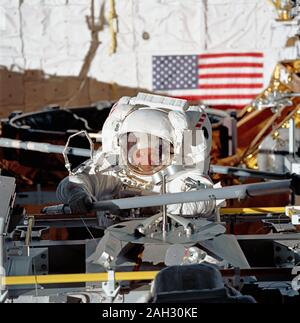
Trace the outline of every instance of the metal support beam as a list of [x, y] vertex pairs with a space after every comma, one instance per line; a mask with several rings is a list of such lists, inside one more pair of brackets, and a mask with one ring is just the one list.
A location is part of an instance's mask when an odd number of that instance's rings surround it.
[[[95, 202], [92, 209], [97, 211], [106, 210], [114, 212], [125, 209], [160, 206], [172, 204], [195, 202], [211, 200], [212, 199], [218, 200], [219, 199], [242, 199], [248, 197], [252, 197], [277, 193], [288, 192], [291, 188], [292, 180], [289, 179], [285, 180], [281, 180], [269, 182], [229, 186], [225, 188], [207, 189], [176, 193], [171, 193], [149, 196], [133, 197]], [[43, 212], [48, 214], [71, 213], [70, 208], [65, 205], [57, 205], [44, 208]]]
[[254, 207], [250, 208], [222, 208], [220, 209], [220, 213], [221, 215], [236, 214], [242, 214], [246, 215], [249, 214], [253, 215], [257, 214], [258, 215], [272, 213], [276, 213], [274, 214], [281, 213], [285, 213], [285, 207]]
[[[103, 282], [108, 281], [109, 277], [107, 272], [103, 273], [96, 273], [74, 274], [48, 275], [24, 276], [5, 276], [5, 283], [7, 286], [16, 285], [57, 284], [70, 283], [99, 282]], [[241, 276], [258, 276], [281, 275], [288, 275], [292, 276], [292, 268], [263, 267], [256, 268], [240, 269], [239, 274]], [[115, 272], [115, 281], [150, 281], [154, 279], [159, 272], [159, 271], [138, 271], [136, 272]], [[230, 269], [221, 269], [220, 271], [223, 277], [235, 276], [236, 272], [235, 267]]]
[[[108, 273], [107, 272], [103, 273], [77, 274], [48, 275], [24, 276], [9, 276], [5, 277], [4, 281], [7, 286], [12, 285], [22, 285], [49, 284], [68, 283], [91, 282], [103, 282], [108, 281]], [[143, 271], [139, 272], [115, 272], [115, 281], [123, 281], [146, 280], [153, 280], [158, 272], [159, 271]]]

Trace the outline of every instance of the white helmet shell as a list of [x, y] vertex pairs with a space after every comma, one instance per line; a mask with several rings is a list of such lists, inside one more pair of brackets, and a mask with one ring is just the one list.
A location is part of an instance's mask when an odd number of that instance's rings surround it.
[[[183, 165], [186, 163], [181, 159], [183, 139], [186, 131], [190, 131], [195, 132], [196, 128], [204, 131], [204, 141], [201, 145], [191, 146], [188, 153], [189, 157], [189, 166], [193, 166], [201, 169], [203, 173], [207, 173], [209, 164], [212, 134], [210, 121], [204, 109], [198, 106], [188, 107], [187, 101], [152, 95], [139, 95], [133, 98], [126, 97], [122, 98], [115, 104], [110, 115], [105, 122], [102, 131], [102, 150], [104, 153], [120, 155], [119, 138], [126, 133], [138, 132], [159, 137], [173, 144], [175, 157], [173, 163]], [[136, 99], [144, 98], [141, 102]], [[176, 107], [180, 104], [184, 107]]]
[[174, 144], [175, 138], [174, 128], [173, 128], [168, 116], [168, 111], [166, 111], [150, 108], [139, 108], [138, 110], [134, 110], [127, 116], [123, 122], [119, 132], [119, 136], [124, 135], [122, 134], [133, 132], [137, 132], [155, 136], [163, 139], [173, 144]]
[[118, 148], [118, 142], [119, 132], [123, 121], [126, 117], [134, 108], [134, 106], [127, 104], [119, 103], [121, 99], [112, 107], [110, 114], [106, 120], [103, 126], [102, 131], [102, 152], [107, 153], [115, 153]]

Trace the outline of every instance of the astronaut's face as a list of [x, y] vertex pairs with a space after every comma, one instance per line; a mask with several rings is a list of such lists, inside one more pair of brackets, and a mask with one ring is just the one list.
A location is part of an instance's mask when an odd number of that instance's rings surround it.
[[172, 151], [173, 149], [172, 145], [168, 142], [160, 138], [146, 134], [140, 133], [127, 133], [121, 137], [120, 143], [122, 150], [123, 159], [127, 164], [131, 170], [141, 175], [152, 175], [157, 172], [161, 170], [170, 164], [172, 159], [173, 153]]
[[143, 148], [141, 149], [137, 149], [133, 151], [132, 156], [132, 166], [138, 167], [142, 172], [144, 174], [148, 174], [152, 172], [155, 168], [160, 166], [159, 159], [159, 152], [156, 151], [156, 149], [150, 148]]

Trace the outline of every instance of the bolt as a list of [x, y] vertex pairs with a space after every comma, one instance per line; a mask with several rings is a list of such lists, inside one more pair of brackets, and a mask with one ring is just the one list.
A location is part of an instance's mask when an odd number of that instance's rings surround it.
[[144, 40], [149, 40], [150, 38], [150, 34], [147, 32], [143, 32], [142, 37]]

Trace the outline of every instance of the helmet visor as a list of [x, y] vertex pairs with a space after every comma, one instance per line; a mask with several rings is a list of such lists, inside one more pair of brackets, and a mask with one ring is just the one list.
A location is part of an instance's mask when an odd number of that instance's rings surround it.
[[172, 159], [173, 153], [173, 147], [171, 143], [159, 137], [143, 133], [136, 132], [124, 133], [120, 138], [121, 154], [123, 163], [129, 166], [132, 171], [141, 175], [152, 175], [161, 170], [170, 164]]

